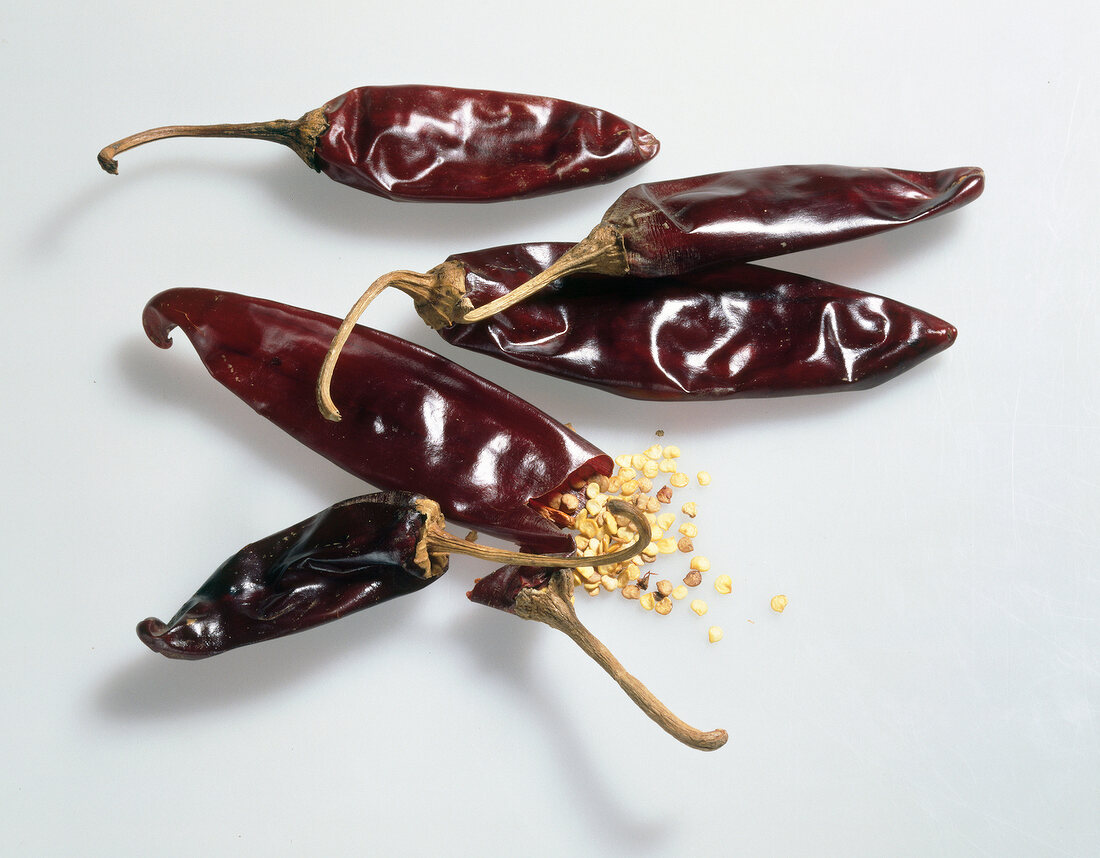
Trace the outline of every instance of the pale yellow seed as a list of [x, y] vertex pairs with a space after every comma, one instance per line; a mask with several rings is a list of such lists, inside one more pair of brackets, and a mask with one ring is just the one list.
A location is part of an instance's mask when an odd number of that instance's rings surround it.
[[589, 499], [585, 506], [590, 515], [595, 516], [599, 514], [603, 509], [603, 503], [599, 502], [598, 498]]
[[639, 601], [642, 608], [647, 611], [654, 610], [656, 599], [653, 593], [645, 593], [640, 597]]
[[573, 580], [574, 586], [579, 586], [582, 584], [583, 580], [575, 568], [573, 571]]
[[652, 480], [646, 477], [641, 477], [637, 479], [638, 488], [640, 492], [648, 492], [652, 490], [653, 485]]
[[658, 526], [665, 530], [667, 530], [671, 527], [675, 520], [675, 513], [662, 513], [657, 516], [657, 522]]
[[708, 636], [709, 642], [714, 643], [720, 641], [723, 637], [723, 632], [721, 628], [717, 626], [713, 626], [708, 629]]
[[574, 537], [575, 544], [578, 550], [583, 551], [588, 545], [589, 539], [590, 538], [582, 535], [579, 535]]
[[691, 610], [700, 616], [706, 614], [708, 610], [707, 604], [702, 599], [696, 599], [691, 602], [690, 605]]
[[597, 596], [600, 592], [600, 587], [598, 584], [594, 585], [590, 585], [586, 584], [584, 588], [589, 596]]
[[636, 478], [638, 471], [631, 467], [627, 467], [621, 469], [618, 475], [622, 481], [632, 480]]
[[682, 505], [681, 509], [682, 513], [692, 518], [694, 518], [697, 514], [697, 507], [695, 503], [690, 501]]
[[599, 580], [599, 576], [594, 567], [587, 566], [576, 567], [576, 573], [588, 584], [598, 584]]
[[714, 586], [717, 592], [721, 594], [730, 594], [732, 591], [732, 581], [730, 575], [721, 575], [716, 578]]
[[698, 483], [702, 486], [708, 486], [711, 482], [711, 476], [708, 472], [704, 471], [700, 471], [697, 475]]
[[700, 572], [707, 572], [710, 568], [710, 561], [704, 556], [697, 556], [692, 558], [689, 568], [692, 570]]
[[658, 552], [662, 554], [669, 554], [674, 553], [677, 549], [677, 541], [669, 537], [664, 537], [656, 541]]
[[667, 615], [672, 611], [672, 601], [668, 598], [655, 600], [655, 610], [658, 614]]
[[615, 461], [616, 466], [621, 467], [620, 468], [629, 466], [631, 461], [631, 454], [623, 454], [616, 457], [614, 461]]
[[658, 460], [662, 458], [663, 454], [663, 449], [661, 445], [653, 445], [644, 452], [644, 455], [651, 460]]
[[651, 460], [646, 462], [642, 469], [642, 472], [644, 476], [651, 479], [659, 475], [659, 462]]
[[672, 598], [679, 600], [683, 599], [688, 594], [688, 588], [682, 584], [675, 587], [670, 594]]
[[585, 493], [588, 498], [595, 498], [600, 492], [599, 484], [595, 482], [591, 482], [587, 484]]
[[631, 468], [640, 469], [644, 467], [646, 460], [645, 454], [634, 454], [631, 458]]
[[621, 489], [621, 493], [624, 498], [634, 494], [638, 491], [638, 484], [636, 480], [631, 479], [623, 482]]
[[675, 472], [669, 479], [670, 484], [675, 487], [680, 488], [687, 486], [691, 479], [685, 473], [679, 472]]
[[778, 613], [782, 613], [789, 603], [787, 596], [781, 594], [773, 597], [770, 602], [771, 609]]
[[659, 472], [666, 473], [674, 473], [677, 469], [676, 463], [672, 459], [666, 458], [661, 461], [658, 466]]
[[613, 592], [614, 590], [618, 589], [619, 585], [617, 579], [608, 575], [603, 575], [600, 580], [602, 587], [609, 592]]
[[619, 528], [615, 517], [611, 515], [605, 515], [603, 521], [604, 530], [611, 536], [617, 536]]
[[590, 539], [596, 536], [598, 531], [596, 523], [593, 519], [586, 518], [577, 524], [577, 528], [582, 535]]
[[698, 530], [697, 526], [689, 522], [687, 523], [683, 523], [678, 529], [681, 534], [689, 538], [694, 538], [698, 536]]
[[657, 513], [661, 508], [661, 503], [657, 497], [649, 497], [645, 506], [648, 513]]
[[615, 476], [608, 480], [608, 482], [606, 490], [608, 494], [614, 495], [619, 493], [622, 483], [622, 478]]
[[664, 536], [665, 530], [658, 526], [651, 528], [651, 538], [655, 540], [659, 539]]
[[657, 525], [657, 517], [654, 511], [651, 510], [644, 513], [644, 516], [650, 525], [652, 527]]
[[654, 541], [650, 541], [642, 552], [641, 551], [642, 555], [650, 555], [654, 556], [658, 553], [659, 549], [658, 545]]
[[680, 449], [675, 446], [671, 445], [665, 447], [664, 452], [665, 457], [670, 459], [674, 459], [680, 457], [681, 453]]

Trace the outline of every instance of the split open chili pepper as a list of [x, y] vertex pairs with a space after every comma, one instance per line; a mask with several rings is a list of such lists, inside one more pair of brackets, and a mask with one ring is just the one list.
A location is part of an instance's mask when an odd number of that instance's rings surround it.
[[491, 91], [431, 86], [405, 85], [358, 87], [295, 120], [225, 125], [160, 127], [136, 134], [105, 147], [99, 154], [100, 165], [109, 173], [117, 173], [117, 154], [145, 143], [172, 137], [232, 137], [270, 140], [290, 147], [310, 167], [343, 184], [394, 200], [458, 202], [496, 201], [538, 195], [609, 181], [635, 168], [656, 155], [660, 144], [652, 134], [609, 112], [553, 98]]
[[[766, 258], [864, 237], [951, 211], [977, 198], [984, 186], [984, 175], [979, 168], [965, 167], [934, 172], [816, 165], [761, 168], [639, 185], [624, 192], [586, 239], [572, 246], [523, 282], [515, 283], [511, 272], [500, 271], [485, 279], [510, 283], [510, 290], [482, 304], [475, 304], [466, 259], [479, 254], [458, 255], [425, 273], [398, 271], [380, 277], [367, 289], [345, 319], [330, 351], [318, 384], [319, 405], [328, 419], [339, 419], [339, 411], [326, 391], [344, 338], [372, 300], [391, 285], [409, 294], [423, 320], [435, 329], [482, 321], [527, 299], [560, 280], [583, 274], [617, 277], [624, 292], [664, 287], [668, 277], [680, 277], [710, 268]], [[601, 282], [591, 276], [585, 282]]]
[[302, 631], [425, 587], [448, 570], [450, 552], [469, 554], [493, 562], [511, 561], [559, 570], [544, 587], [525, 589], [518, 597], [517, 616], [545, 623], [567, 635], [607, 671], [644, 712], [671, 735], [691, 747], [713, 751], [727, 742], [725, 730], [699, 731], [678, 718], [638, 680], [627, 672], [612, 654], [577, 618], [571, 599], [572, 573], [560, 571], [585, 564], [623, 562], [641, 552], [652, 535], [644, 514], [628, 502], [611, 500], [609, 511], [627, 517], [638, 534], [631, 546], [601, 556], [565, 558], [523, 554], [477, 545], [448, 535], [439, 505], [427, 498], [404, 492], [385, 492], [350, 499], [240, 550], [219, 567], [167, 624], [150, 617], [137, 625], [138, 636], [151, 650], [172, 658], [194, 660], [209, 657], [234, 648]]
[[146, 306], [142, 320], [148, 337], [162, 349], [171, 346], [170, 332], [177, 326], [190, 340], [211, 375], [261, 415], [337, 465], [377, 487], [418, 493], [436, 499], [448, 518], [518, 543], [524, 551], [572, 553], [573, 540], [559, 529], [565, 517], [545, 504], [546, 499], [597, 473], [609, 475], [614, 465], [609, 456], [533, 405], [439, 355], [394, 336], [359, 326], [348, 340], [344, 368], [334, 390], [346, 404], [346, 419], [338, 424], [322, 419], [315, 406], [315, 380], [339, 319], [272, 301], [205, 289], [178, 288], [156, 295]]
[[[536, 371], [633, 398], [656, 400], [704, 400], [869, 388], [887, 380], [951, 345], [957, 333], [951, 324], [900, 302], [788, 272], [750, 264], [729, 264], [655, 280], [645, 288], [623, 288], [622, 278], [581, 274], [555, 282], [546, 290], [480, 322], [441, 329], [438, 333], [450, 343]], [[528, 244], [506, 246], [450, 257], [465, 270], [465, 291], [475, 306], [487, 304], [553, 264], [570, 246], [566, 244]]]

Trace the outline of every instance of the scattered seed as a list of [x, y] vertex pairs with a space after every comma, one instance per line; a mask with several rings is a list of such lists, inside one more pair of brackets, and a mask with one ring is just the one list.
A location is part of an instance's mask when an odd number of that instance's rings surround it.
[[697, 480], [700, 486], [708, 486], [711, 482], [711, 476], [708, 472], [704, 471], [700, 471], [697, 475]]
[[623, 497], [628, 497], [636, 493], [639, 487], [637, 481], [633, 479], [630, 479], [623, 482], [621, 489], [621, 493]]
[[674, 553], [677, 549], [677, 545], [676, 541], [670, 537], [664, 537], [656, 541], [658, 552], [662, 554], [669, 554]]
[[704, 601], [700, 599], [696, 599], [689, 604], [692, 611], [701, 616], [707, 613], [708, 607]]
[[669, 486], [664, 486], [656, 493], [656, 499], [661, 503], [666, 504], [670, 502], [674, 493]]
[[659, 466], [659, 462], [650, 460], [643, 466], [642, 472], [644, 476], [651, 479], [656, 477], [660, 473]]
[[670, 459], [674, 459], [680, 457], [681, 453], [680, 449], [678, 447], [670, 445], [665, 447], [664, 452], [664, 456]]
[[599, 484], [595, 482], [591, 482], [587, 484], [585, 492], [586, 496], [590, 499], [595, 498], [600, 492]]
[[693, 502], [686, 502], [681, 508], [682, 513], [692, 518], [694, 518], [697, 514], [697, 505]]
[[715, 643], [719, 641], [723, 638], [723, 632], [721, 628], [717, 626], [713, 626], [708, 629], [708, 638], [711, 643]]
[[653, 593], [645, 593], [640, 597], [639, 601], [642, 608], [648, 611], [653, 610], [656, 602], [655, 597]]
[[780, 594], [773, 597], [770, 602], [771, 609], [778, 613], [782, 613], [789, 603], [788, 596]]
[[665, 433], [663, 429], [658, 429], [654, 434], [658, 437], [663, 437]]
[[655, 513], [659, 511], [661, 507], [661, 502], [658, 497], [650, 497], [647, 501], [646, 509], [650, 513]]
[[618, 589], [619, 585], [617, 579], [606, 574], [601, 576], [600, 583], [604, 589], [610, 592]]
[[678, 528], [679, 532], [686, 537], [690, 538], [694, 538], [698, 536], [698, 530], [697, 526], [689, 522], [685, 522]]
[[692, 540], [686, 536], [679, 539], [677, 543], [677, 550], [683, 553], [690, 553], [694, 550], [694, 546]]
[[568, 512], [572, 512], [579, 508], [579, 501], [573, 494], [565, 494], [561, 496], [560, 508]]
[[684, 578], [684, 583], [689, 587], [696, 587], [701, 583], [702, 577], [699, 571], [692, 570]]
[[714, 585], [717, 592], [721, 594], [730, 594], [732, 591], [732, 581], [729, 575], [721, 575], [717, 577]]
[[589, 537], [582, 535], [578, 535], [574, 537], [575, 544], [578, 550], [582, 551], [588, 547]]
[[688, 592], [688, 588], [682, 584], [675, 587], [670, 594], [672, 598], [679, 600], [684, 598]]
[[675, 520], [675, 513], [667, 512], [657, 516], [657, 525], [667, 531], [671, 527]]
[[706, 572], [710, 570], [710, 561], [704, 556], [697, 556], [692, 558], [690, 565], [690, 569], [700, 572]]
[[617, 494], [621, 491], [622, 479], [617, 476], [613, 476], [608, 481], [606, 492], [609, 494]]
[[585, 508], [591, 516], [597, 516], [603, 509], [603, 504], [598, 500], [599, 496], [596, 497], [587, 501]]
[[669, 481], [671, 485], [680, 488], [687, 486], [691, 479], [684, 473], [678, 471], [670, 477]]
[[630, 466], [636, 469], [640, 469], [644, 467], [646, 460], [646, 456], [643, 454], [632, 454]]
[[640, 492], [648, 492], [652, 490], [653, 484], [651, 479], [643, 476], [638, 478], [637, 481], [638, 488]]
[[644, 455], [651, 460], [660, 460], [663, 456], [663, 449], [661, 445], [656, 445], [656, 444], [645, 450]]
[[658, 614], [667, 615], [672, 611], [672, 603], [671, 599], [666, 598], [655, 601], [655, 609]]
[[675, 462], [670, 458], [662, 459], [658, 466], [659, 472], [666, 473], [675, 473], [677, 469]]
[[662, 596], [669, 596], [673, 590], [673, 586], [670, 580], [664, 579], [657, 583], [656, 588], [657, 592]]
[[632, 467], [625, 467], [620, 470], [618, 475], [622, 481], [633, 480], [637, 475], [637, 470]]
[[624, 598], [631, 599], [639, 599], [641, 595], [641, 590], [637, 585], [629, 584], [622, 588], [622, 594]]
[[630, 466], [631, 458], [631, 454], [623, 454], [615, 458], [615, 465], [621, 468]]

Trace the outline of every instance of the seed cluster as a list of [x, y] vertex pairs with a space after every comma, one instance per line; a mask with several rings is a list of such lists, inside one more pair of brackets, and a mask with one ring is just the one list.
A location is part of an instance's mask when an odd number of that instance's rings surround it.
[[[580, 556], [592, 557], [622, 548], [635, 538], [636, 528], [629, 521], [606, 510], [607, 502], [614, 497], [631, 502], [644, 513], [652, 529], [651, 541], [640, 554], [626, 562], [612, 565], [578, 567], [574, 573], [574, 582], [592, 596], [618, 590], [627, 600], [636, 600], [644, 610], [667, 616], [675, 604], [702, 583], [702, 575], [711, 568], [706, 556], [694, 555], [699, 529], [693, 520], [699, 514], [695, 501], [682, 502], [679, 510], [685, 519], [677, 525], [677, 515], [672, 506], [675, 490], [689, 486], [691, 478], [679, 468], [679, 447], [655, 444], [641, 453], [619, 455], [615, 460], [616, 470], [610, 478], [600, 475], [573, 486], [581, 499], [565, 494], [555, 506], [572, 516], [571, 526], [578, 532], [575, 541]], [[653, 570], [645, 568], [660, 555], [692, 555], [682, 585], [665, 578], [650, 585]], [[714, 583], [719, 594], [732, 593], [732, 581], [724, 574]], [[708, 609], [703, 599], [693, 599], [690, 608], [701, 617]], [[701, 470], [695, 477], [700, 486], [711, 483], [711, 474]], [[715, 643], [722, 638], [721, 628], [713, 627], [708, 632], [708, 639]], [[665, 478], [667, 485], [654, 486]]]

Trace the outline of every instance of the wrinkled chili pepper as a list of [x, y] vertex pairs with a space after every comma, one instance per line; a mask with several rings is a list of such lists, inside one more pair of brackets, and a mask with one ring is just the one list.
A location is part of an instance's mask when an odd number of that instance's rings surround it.
[[339, 425], [322, 419], [315, 406], [315, 379], [339, 321], [329, 316], [267, 300], [211, 290], [179, 288], [156, 295], [144, 308], [143, 323], [150, 340], [164, 349], [171, 345], [170, 332], [177, 326], [189, 338], [211, 375], [263, 416], [330, 461], [379, 488], [415, 492], [435, 499], [449, 518], [518, 543], [524, 551], [572, 553], [573, 540], [548, 519], [563, 520], [559, 512], [547, 509], [540, 501], [596, 473], [611, 474], [612, 458], [531, 404], [450, 361], [400, 338], [359, 326], [347, 342], [346, 367], [334, 390], [347, 404], [347, 416]]
[[[815, 165], [777, 167], [729, 172], [636, 186], [624, 192], [586, 239], [560, 254], [551, 264], [492, 300], [476, 307], [468, 290], [464, 255], [454, 257], [426, 273], [396, 271], [376, 279], [349, 312], [332, 345], [318, 383], [319, 406], [328, 419], [339, 420], [339, 412], [327, 391], [344, 338], [372, 300], [390, 285], [409, 294], [423, 320], [435, 329], [481, 321], [529, 298], [562, 278], [585, 274], [619, 277], [625, 289], [649, 289], [662, 278], [680, 276], [710, 267], [760, 259], [864, 237], [951, 211], [975, 199], [985, 186], [982, 170], [968, 167], [926, 173], [911, 171]], [[511, 275], [499, 274], [494, 279], [512, 281]]]
[[[241, 549], [218, 568], [167, 624], [150, 617], [137, 626], [138, 637], [152, 650], [172, 658], [192, 660], [209, 657], [234, 648], [302, 631], [426, 587], [448, 570], [450, 552], [468, 554], [493, 562], [521, 562], [551, 569], [593, 564], [593, 558], [563, 558], [515, 553], [470, 543], [447, 534], [440, 506], [429, 498], [405, 492], [383, 492], [350, 499]], [[638, 554], [649, 540], [649, 526], [643, 514], [625, 502], [615, 501], [614, 514], [628, 516], [640, 535], [633, 545], [608, 555], [602, 562], [620, 562]]]
[[[536, 371], [633, 398], [659, 400], [704, 400], [866, 388], [886, 381], [952, 344], [956, 329], [943, 320], [896, 301], [795, 274], [749, 264], [731, 264], [655, 280], [646, 288], [624, 288], [621, 278], [581, 274], [555, 282], [548, 289], [481, 322], [440, 329], [439, 334], [450, 343]], [[529, 244], [506, 246], [450, 257], [466, 271], [465, 290], [475, 307], [487, 304], [545, 269], [570, 248], [568, 244]]]
[[273, 140], [294, 150], [307, 165], [341, 183], [394, 200], [475, 202], [515, 199], [609, 181], [641, 165], [656, 154], [660, 145], [652, 134], [609, 112], [557, 99], [493, 91], [410, 85], [358, 87], [295, 120], [229, 125], [161, 127], [136, 134], [105, 147], [98, 156], [104, 171], [117, 174], [116, 154], [151, 141], [179, 136], [232, 137]]

